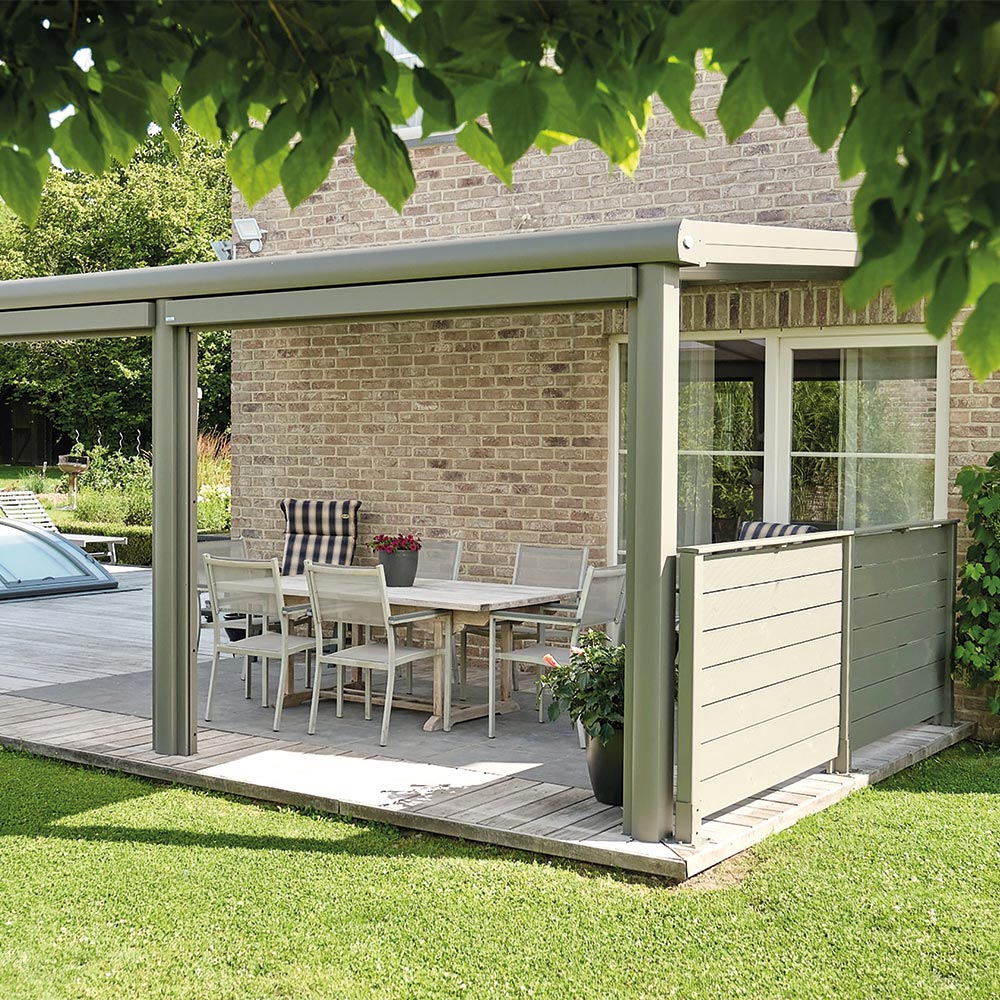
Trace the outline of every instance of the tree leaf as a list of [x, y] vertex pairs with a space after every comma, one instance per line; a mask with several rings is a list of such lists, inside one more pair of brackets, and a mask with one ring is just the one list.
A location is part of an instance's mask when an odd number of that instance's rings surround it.
[[970, 371], [977, 380], [983, 381], [1000, 367], [1000, 282], [990, 286], [979, 299], [975, 309], [966, 321], [955, 344], [964, 355]]
[[512, 167], [505, 163], [490, 132], [477, 122], [469, 122], [457, 135], [457, 144], [465, 153], [497, 177], [508, 187], [512, 187]]
[[937, 338], [943, 337], [949, 330], [951, 322], [965, 302], [969, 284], [968, 271], [965, 259], [961, 257], [953, 257], [947, 260], [939, 272], [933, 294], [926, 307], [925, 320], [928, 330]]
[[657, 90], [659, 96], [681, 128], [704, 138], [705, 131], [702, 125], [691, 114], [691, 98], [696, 81], [696, 74], [693, 66], [675, 61], [670, 61], [666, 65]]
[[729, 75], [717, 109], [718, 118], [723, 127], [729, 142], [733, 142], [753, 125], [767, 104], [755, 65], [745, 60]]
[[835, 68], [826, 63], [818, 70], [809, 98], [807, 115], [809, 135], [821, 150], [827, 150], [835, 143], [846, 123], [850, 114], [852, 105], [852, 91], [849, 79]]
[[6, 147], [0, 147], [0, 197], [18, 217], [28, 225], [33, 226], [37, 219], [42, 188], [49, 165], [48, 155], [38, 158], [34, 158], [26, 152]]
[[356, 169], [364, 181], [381, 195], [399, 213], [415, 188], [415, 180], [408, 152], [405, 145], [391, 129], [381, 113], [369, 109], [354, 126], [356, 143], [354, 158]]
[[545, 93], [532, 82], [508, 84], [497, 88], [489, 100], [488, 111], [493, 137], [505, 164], [512, 164], [525, 153], [543, 127], [547, 101]]
[[348, 127], [328, 113], [311, 121], [308, 129], [286, 157], [280, 168], [280, 179], [287, 201], [292, 208], [296, 207], [317, 190], [329, 176], [333, 159], [342, 142], [348, 137]]
[[261, 162], [257, 160], [255, 148], [261, 137], [262, 133], [260, 129], [253, 129], [243, 133], [227, 153], [226, 160], [227, 167], [234, 182], [251, 206], [279, 185], [281, 181], [280, 170], [282, 164], [289, 152], [288, 147], [282, 147], [272, 156]]
[[255, 160], [260, 163], [277, 154], [283, 147], [287, 147], [299, 130], [299, 116], [297, 110], [286, 101], [270, 112], [253, 149]]
[[454, 98], [449, 89], [440, 78], [422, 67], [415, 67], [413, 71], [414, 82], [413, 93], [420, 106], [448, 130], [454, 129], [457, 124]]
[[103, 173], [109, 163], [109, 156], [104, 144], [104, 137], [100, 128], [91, 121], [88, 108], [78, 109], [77, 113], [65, 120], [55, 131], [53, 139], [53, 149], [65, 167], [95, 174]]

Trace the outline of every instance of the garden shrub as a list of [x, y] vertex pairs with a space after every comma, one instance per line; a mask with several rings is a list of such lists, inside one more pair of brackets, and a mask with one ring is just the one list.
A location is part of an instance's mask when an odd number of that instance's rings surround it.
[[[967, 552], [966, 561], [959, 574], [959, 597], [956, 603], [956, 628], [954, 654], [954, 673], [972, 688], [1000, 680], [1000, 451], [990, 458], [986, 467], [969, 466], [962, 469], [956, 480], [967, 508], [966, 524], [972, 540]], [[1000, 691], [989, 698], [990, 711], [1000, 713]]]
[[128, 538], [128, 545], [118, 548], [118, 559], [125, 564], [139, 566], [152, 566], [152, 528], [148, 526], [132, 525], [121, 523], [98, 523], [80, 520], [61, 523], [60, 530], [64, 533], [74, 533], [107, 536], [122, 536]]

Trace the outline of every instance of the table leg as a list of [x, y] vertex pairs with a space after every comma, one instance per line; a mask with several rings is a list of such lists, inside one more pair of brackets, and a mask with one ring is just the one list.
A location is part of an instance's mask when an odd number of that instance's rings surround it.
[[433, 673], [433, 716], [444, 719], [444, 672], [447, 667], [447, 658], [440, 652], [444, 647], [444, 641], [445, 627], [444, 616], [439, 616], [433, 619], [433, 636], [434, 648], [440, 651], [434, 656]]
[[[514, 662], [508, 658], [500, 661], [500, 702], [507, 702], [512, 699]], [[501, 623], [499, 639], [501, 652], [510, 653], [513, 649], [513, 624], [509, 621]]]

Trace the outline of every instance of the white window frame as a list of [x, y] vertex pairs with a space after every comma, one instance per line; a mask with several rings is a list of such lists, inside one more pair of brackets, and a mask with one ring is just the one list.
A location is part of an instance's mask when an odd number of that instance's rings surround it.
[[[764, 484], [764, 520], [786, 522], [790, 517], [792, 364], [794, 350], [846, 347], [892, 347], [935, 346], [936, 352], [934, 519], [948, 516], [950, 405], [950, 340], [937, 341], [920, 325], [887, 325], [877, 327], [805, 327], [761, 330], [685, 331], [681, 336], [682, 341], [708, 342], [734, 340], [763, 340], [765, 345]], [[619, 447], [620, 381], [619, 345], [627, 344], [627, 334], [609, 337], [609, 407], [608, 564], [621, 562], [624, 554], [624, 541], [618, 538], [619, 509], [618, 499], [621, 464], [626, 458], [625, 450]]]

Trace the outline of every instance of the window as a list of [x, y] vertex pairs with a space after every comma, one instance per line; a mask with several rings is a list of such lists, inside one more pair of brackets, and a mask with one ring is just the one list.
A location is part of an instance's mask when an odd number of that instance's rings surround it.
[[[934, 344], [926, 333], [916, 328], [879, 328], [804, 335], [802, 331], [764, 331], [751, 339], [740, 333], [698, 334], [683, 339], [680, 346], [678, 473], [678, 543], [684, 545], [733, 540], [741, 520], [805, 521], [823, 529], [864, 527], [945, 516], [947, 507], [948, 391], [948, 344]], [[610, 546], [620, 562], [625, 558], [627, 344], [622, 337], [612, 343]]]

